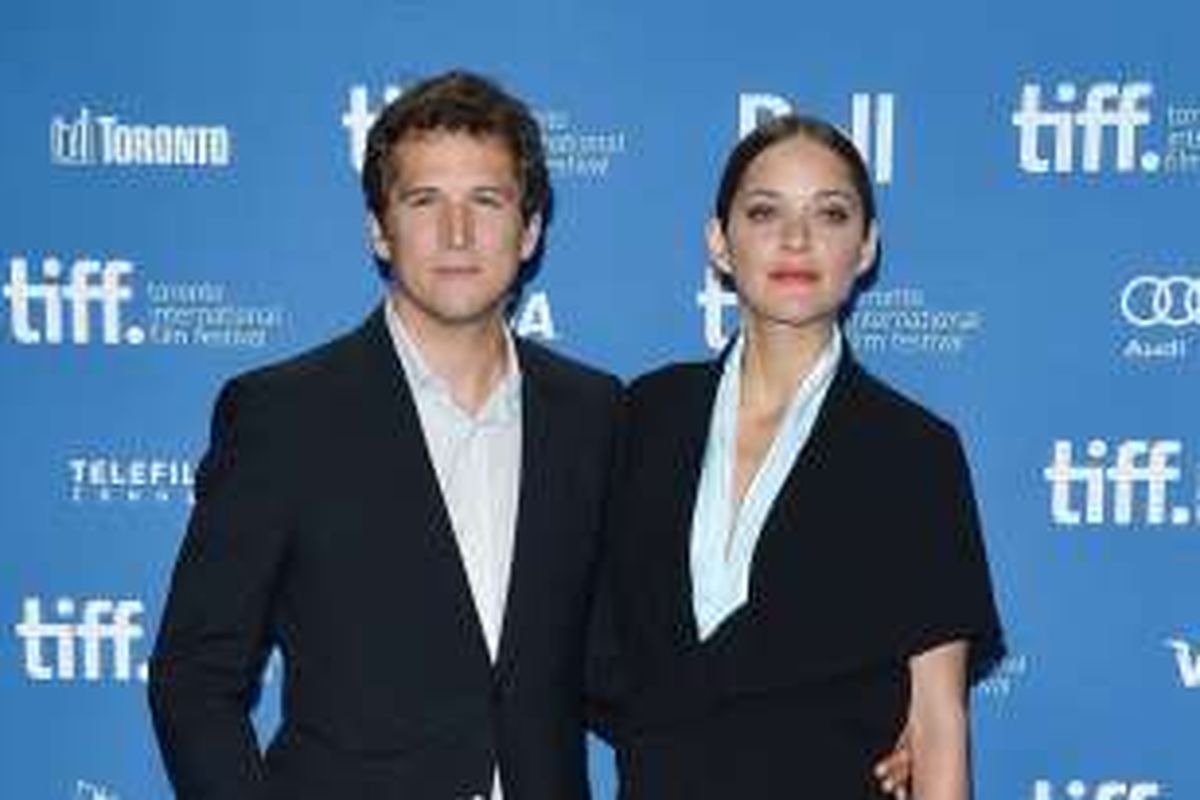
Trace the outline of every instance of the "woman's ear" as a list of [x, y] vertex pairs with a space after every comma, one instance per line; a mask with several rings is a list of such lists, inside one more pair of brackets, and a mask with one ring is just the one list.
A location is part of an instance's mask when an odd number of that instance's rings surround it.
[[856, 270], [856, 275], [861, 277], [871, 270], [877, 261], [879, 250], [879, 227], [877, 221], [872, 221], [866, 235], [860, 247], [859, 261]]
[[710, 260], [715, 269], [726, 278], [731, 280], [733, 276], [733, 266], [729, 251], [728, 242], [719, 219], [713, 218], [706, 225], [706, 241]]

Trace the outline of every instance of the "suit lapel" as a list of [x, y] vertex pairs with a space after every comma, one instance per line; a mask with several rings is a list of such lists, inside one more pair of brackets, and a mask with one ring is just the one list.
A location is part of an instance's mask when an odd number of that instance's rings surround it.
[[568, 460], [570, 454], [562, 451], [566, 438], [551, 435], [559, 424], [562, 411], [548, 387], [537, 360], [526, 355], [529, 351], [518, 339], [517, 347], [522, 369], [522, 442], [518, 505], [512, 559], [496, 666], [501, 675], [507, 674], [515, 665], [517, 643], [522, 627], [527, 603], [537, 600], [529, 586], [540, 572], [539, 562], [548, 551], [546, 544], [555, 531], [554, 511], [557, 507], [554, 485], [556, 474]]
[[379, 417], [377, 428], [385, 433], [379, 445], [388, 451], [380, 462], [394, 464], [394, 474], [389, 476], [388, 485], [404, 488], [402, 498], [390, 503], [396, 511], [390, 518], [399, 530], [387, 530], [384, 535], [409, 535], [423, 537], [428, 550], [434, 556], [420, 579], [432, 583], [434, 593], [452, 596], [455, 606], [446, 618], [471, 620], [469, 635], [483, 663], [490, 663], [486, 639], [454, 532], [447, 506], [438, 481], [412, 392], [388, 330], [381, 305], [359, 330], [367, 361], [367, 371], [374, 382], [374, 390], [368, 400], [370, 415]]

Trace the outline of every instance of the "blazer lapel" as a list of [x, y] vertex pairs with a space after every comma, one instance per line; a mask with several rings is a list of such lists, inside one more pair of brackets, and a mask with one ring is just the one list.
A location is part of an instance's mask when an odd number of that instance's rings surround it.
[[499, 675], [507, 674], [514, 666], [517, 653], [515, 641], [521, 630], [525, 604], [536, 598], [531, 594], [530, 581], [535, 580], [539, 571], [538, 560], [546, 550], [544, 543], [555, 533], [554, 512], [557, 502], [554, 490], [556, 471], [571, 457], [562, 447], [567, 437], [552, 437], [551, 432], [559, 423], [560, 409], [545, 385], [536, 360], [524, 357], [525, 352], [518, 339], [518, 352], [522, 362], [521, 412], [522, 428], [521, 470], [513, 552], [496, 665]]
[[[442, 494], [411, 389], [388, 330], [381, 305], [359, 330], [367, 361], [367, 370], [374, 380], [374, 390], [369, 398], [369, 413], [379, 417], [378, 429], [384, 433], [379, 444], [390, 452], [381, 463], [393, 463], [396, 468], [389, 485], [403, 487], [403, 499], [391, 504], [404, 509], [403, 519], [397, 512], [392, 518], [411, 535], [424, 537], [428, 550], [435, 555], [432, 562], [421, 578], [433, 583], [454, 599], [455, 607], [447, 618], [471, 620], [469, 635], [484, 664], [490, 662], [486, 638], [478, 613], [445, 500]], [[401, 535], [401, 530], [389, 530], [383, 535]]]

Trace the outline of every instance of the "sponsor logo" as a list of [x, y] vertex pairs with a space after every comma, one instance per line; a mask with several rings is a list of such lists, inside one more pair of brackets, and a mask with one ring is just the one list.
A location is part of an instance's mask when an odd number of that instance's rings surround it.
[[138, 290], [133, 282], [138, 268], [130, 258], [79, 258], [67, 265], [55, 256], [44, 257], [35, 275], [24, 255], [10, 258], [8, 279], [1, 291], [9, 309], [9, 335], [18, 345], [139, 345], [261, 348], [283, 327], [285, 317], [282, 305], [250, 305], [233, 302], [228, 286], [213, 282], [181, 283], [148, 282]]
[[1101, 439], [1090, 439], [1077, 463], [1075, 444], [1068, 440], [1058, 440], [1053, 443], [1051, 462], [1042, 472], [1050, 488], [1050, 510], [1053, 523], [1064, 526], [1092, 526], [1108, 524], [1123, 526], [1142, 524], [1149, 526], [1185, 526], [1200, 519], [1193, 507], [1172, 504], [1171, 489], [1181, 481], [1183, 444], [1180, 440], [1157, 439], [1124, 440], [1113, 446]]
[[130, 682], [136, 676], [139, 681], [147, 680], [147, 665], [143, 662], [134, 665], [134, 645], [144, 638], [145, 632], [138, 620], [144, 612], [143, 602], [135, 599], [116, 600], [99, 598], [79, 601], [61, 596], [44, 611], [42, 599], [35, 597], [25, 597], [22, 606], [22, 617], [12, 630], [23, 643], [25, 675], [33, 682], [103, 681]]
[[1112, 170], [1118, 173], [1179, 173], [1200, 171], [1200, 108], [1173, 104], [1167, 106], [1165, 129], [1156, 123], [1154, 104], [1157, 100], [1154, 83], [1146, 81], [1100, 81], [1086, 86], [1063, 80], [1047, 92], [1041, 83], [1026, 83], [1021, 88], [1019, 104], [1010, 117], [1017, 132], [1018, 165], [1022, 171], [1031, 174], [1096, 174]]
[[519, 307], [511, 319], [511, 326], [516, 335], [523, 337], [538, 338], [548, 341], [559, 339], [559, 334], [554, 322], [549, 296], [545, 291], [536, 291], [530, 293], [527, 299]]
[[1120, 302], [1123, 316], [1129, 324], [1139, 328], [1200, 326], [1200, 276], [1177, 275], [1166, 276], [1139, 275], [1131, 280], [1122, 291]]
[[[850, 136], [864, 159], [872, 169], [874, 181], [882, 186], [892, 183], [894, 171], [895, 113], [896, 99], [893, 93], [875, 94], [856, 92], [851, 95], [851, 113]], [[738, 137], [742, 138], [768, 119], [792, 112], [793, 108], [789, 101], [779, 95], [760, 93], [741, 93], [738, 99]]]
[[1140, 274], [1130, 279], [1121, 290], [1118, 304], [1123, 320], [1135, 331], [1122, 347], [1122, 355], [1128, 359], [1153, 360], [1179, 360], [1188, 356], [1193, 332], [1200, 330], [1200, 275], [1165, 274]]
[[1171, 638], [1164, 641], [1165, 645], [1171, 649], [1174, 655], [1180, 681], [1184, 688], [1191, 689], [1200, 689], [1200, 645], [1194, 645], [1181, 638]]
[[86, 780], [77, 779], [75, 785], [73, 800], [120, 800], [120, 796], [113, 790], [103, 785]]
[[183, 459], [147, 457], [119, 458], [92, 454], [71, 457], [67, 461], [68, 491], [71, 502], [79, 504], [90, 503], [135, 505], [148, 503], [161, 504], [182, 501], [189, 504], [193, 502], [194, 469], [190, 461]]
[[973, 692], [977, 698], [985, 698], [993, 700], [1002, 700], [1013, 694], [1028, 675], [1030, 667], [1030, 659], [1026, 654], [1016, 653], [1010, 653], [996, 665], [988, 675], [974, 685]]
[[53, 164], [65, 166], [109, 166], [132, 167], [146, 166], [227, 167], [232, 161], [232, 139], [229, 129], [222, 125], [197, 125], [129, 123], [112, 114], [94, 113], [84, 106], [72, 119], [56, 116], [51, 120], [49, 131], [50, 158]]
[[1032, 800], [1152, 800], [1166, 796], [1164, 785], [1154, 781], [1130, 781], [1108, 780], [1089, 785], [1084, 781], [1078, 779], [1070, 780], [1059, 788], [1050, 780], [1042, 779], [1036, 781], [1033, 789]]
[[[146, 331], [139, 326], [123, 327], [122, 310], [133, 298], [133, 290], [129, 284], [134, 265], [123, 259], [79, 259], [70, 265], [69, 278], [65, 281], [62, 261], [53, 257], [42, 259], [39, 281], [31, 279], [27, 259], [15, 256], [10, 262], [9, 279], [2, 291], [9, 304], [11, 337], [21, 345], [62, 344], [64, 340], [64, 323], [69, 320], [72, 344], [89, 344], [92, 340], [98, 323], [99, 341], [107, 345], [143, 343]], [[93, 306], [99, 307], [99, 319], [92, 317]]]
[[[579, 123], [570, 111], [562, 108], [537, 108], [532, 111], [541, 126], [548, 169], [553, 177], [559, 179], [602, 179], [609, 174], [617, 159], [628, 151], [628, 134], [622, 129], [610, 127], [600, 128]], [[367, 86], [355, 85], [349, 91], [348, 105], [341, 117], [341, 124], [347, 130], [350, 162], [356, 172], [361, 171], [369, 129], [378, 112], [370, 107]], [[399, 97], [404, 91], [404, 86], [385, 86], [381, 98], [384, 105]]]

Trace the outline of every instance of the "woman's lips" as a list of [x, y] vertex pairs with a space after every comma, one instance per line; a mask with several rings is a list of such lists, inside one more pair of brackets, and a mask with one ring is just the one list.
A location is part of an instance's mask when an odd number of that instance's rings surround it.
[[817, 282], [820, 276], [818, 272], [808, 269], [792, 267], [778, 267], [768, 272], [768, 278], [773, 282], [788, 284], [810, 285]]

